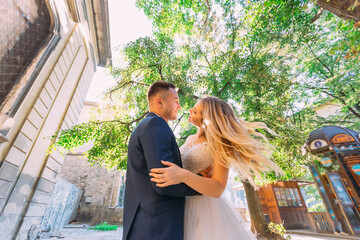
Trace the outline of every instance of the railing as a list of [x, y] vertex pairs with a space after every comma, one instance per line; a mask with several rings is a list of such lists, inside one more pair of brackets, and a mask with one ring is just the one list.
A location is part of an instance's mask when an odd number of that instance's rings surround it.
[[313, 231], [319, 233], [334, 233], [334, 229], [333, 222], [328, 212], [311, 212], [306, 214], [310, 223], [310, 225]]

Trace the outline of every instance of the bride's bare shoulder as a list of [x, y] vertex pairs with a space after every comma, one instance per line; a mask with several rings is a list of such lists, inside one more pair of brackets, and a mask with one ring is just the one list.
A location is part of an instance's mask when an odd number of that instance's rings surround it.
[[187, 138], [186, 143], [187, 144], [192, 144], [190, 145], [198, 144], [206, 142], [206, 138], [202, 136], [201, 138], [200, 136], [200, 138], [195, 135], [191, 135]]
[[196, 138], [196, 136], [195, 135], [191, 135], [189, 136], [188, 136], [185, 142], [185, 144], [189, 144], [193, 142]]
[[187, 137], [186, 142], [194, 140], [195, 136], [196, 135], [191, 135]]

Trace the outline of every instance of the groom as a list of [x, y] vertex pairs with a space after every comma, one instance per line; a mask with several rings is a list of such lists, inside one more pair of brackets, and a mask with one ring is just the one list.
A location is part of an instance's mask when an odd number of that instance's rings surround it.
[[197, 192], [184, 184], [180, 184], [162, 188], [156, 186], [154, 182], [150, 181], [150, 169], [164, 167], [161, 163], [161, 160], [170, 161], [182, 167], [179, 150], [173, 133], [168, 124], [168, 121], [177, 120], [177, 111], [181, 108], [175, 85], [164, 81], [159, 81], [152, 84], [148, 90], [148, 103], [150, 112], [144, 120], [142, 120], [132, 134], [128, 146], [128, 157], [125, 194], [123, 225], [123, 240], [183, 240], [184, 206], [185, 200], [184, 196], [197, 195]]

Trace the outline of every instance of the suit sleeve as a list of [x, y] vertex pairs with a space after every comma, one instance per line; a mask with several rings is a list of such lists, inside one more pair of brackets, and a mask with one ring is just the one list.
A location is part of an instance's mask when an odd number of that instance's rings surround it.
[[[174, 163], [172, 147], [173, 136], [170, 129], [164, 124], [167, 124], [160, 119], [155, 118], [149, 123], [148, 128], [145, 132], [141, 139], [141, 142], [143, 147], [144, 153], [148, 168], [148, 173], [150, 173], [150, 169], [155, 168], [161, 168], [166, 167], [161, 162], [161, 160], [169, 161]], [[176, 197], [181, 197], [185, 196], [198, 195], [199, 193], [183, 183], [161, 188], [156, 186], [156, 183], [151, 181], [152, 186], [157, 193], [161, 195], [171, 196]]]

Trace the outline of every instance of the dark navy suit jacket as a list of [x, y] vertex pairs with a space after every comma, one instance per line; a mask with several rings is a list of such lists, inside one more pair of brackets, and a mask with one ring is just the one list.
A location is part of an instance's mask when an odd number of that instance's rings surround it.
[[163, 188], [157, 187], [155, 183], [150, 180], [150, 169], [165, 167], [161, 164], [161, 160], [170, 161], [182, 167], [182, 164], [178, 147], [173, 133], [165, 120], [155, 114], [150, 112], [147, 116], [137, 127], [132, 134], [128, 146], [128, 158], [126, 180], [123, 221], [123, 240], [183, 240], [183, 229], [185, 196], [196, 195], [198, 193], [183, 183]]

